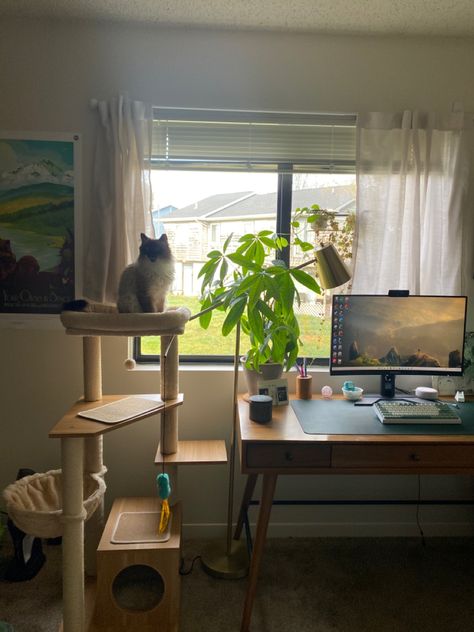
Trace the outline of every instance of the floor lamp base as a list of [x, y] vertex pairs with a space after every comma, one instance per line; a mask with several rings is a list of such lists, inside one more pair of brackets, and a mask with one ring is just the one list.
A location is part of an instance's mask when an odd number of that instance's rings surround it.
[[232, 540], [231, 545], [230, 554], [228, 551], [227, 542], [223, 540], [211, 544], [203, 554], [201, 558], [201, 562], [204, 569], [209, 575], [223, 579], [238, 579], [247, 576], [249, 565], [249, 560], [247, 548], [245, 542], [240, 540]]

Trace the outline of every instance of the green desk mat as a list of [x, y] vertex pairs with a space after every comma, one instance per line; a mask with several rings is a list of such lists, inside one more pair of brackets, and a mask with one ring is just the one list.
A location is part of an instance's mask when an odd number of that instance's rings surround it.
[[380, 422], [372, 406], [354, 406], [354, 403], [344, 400], [292, 400], [291, 405], [303, 430], [307, 434], [381, 435], [474, 435], [474, 402], [460, 403], [458, 413], [462, 420], [461, 424], [442, 424], [385, 425]]

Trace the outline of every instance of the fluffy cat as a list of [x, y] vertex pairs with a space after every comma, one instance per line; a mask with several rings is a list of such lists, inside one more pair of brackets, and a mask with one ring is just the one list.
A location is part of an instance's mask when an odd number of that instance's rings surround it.
[[119, 284], [117, 305], [118, 311], [122, 313], [141, 312], [164, 312], [166, 295], [174, 279], [174, 259], [169, 246], [166, 234], [162, 235], [159, 239], [152, 239], [141, 233], [140, 253], [136, 262], [128, 266], [122, 273]]

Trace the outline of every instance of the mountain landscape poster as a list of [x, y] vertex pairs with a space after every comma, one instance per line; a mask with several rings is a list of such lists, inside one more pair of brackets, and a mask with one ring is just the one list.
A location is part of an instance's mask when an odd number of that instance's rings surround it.
[[76, 290], [75, 259], [75, 207], [77, 200], [77, 146], [79, 139], [77, 135], [13, 137], [0, 133], [0, 314], [56, 314], [60, 312], [63, 303], [74, 299]]

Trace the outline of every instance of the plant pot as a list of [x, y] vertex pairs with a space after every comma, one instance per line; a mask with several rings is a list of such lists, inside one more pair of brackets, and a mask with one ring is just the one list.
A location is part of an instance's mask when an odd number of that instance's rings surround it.
[[259, 380], [265, 380], [278, 379], [281, 377], [283, 370], [283, 365], [276, 363], [266, 363], [260, 366], [261, 370], [259, 373], [256, 370], [247, 368], [245, 365], [246, 356], [242, 356], [241, 361], [247, 385], [248, 396], [258, 394], [258, 384]]
[[283, 370], [283, 366], [278, 363], [271, 363], [269, 362], [261, 365], [261, 369], [262, 379], [267, 380], [277, 379], [281, 378]]

